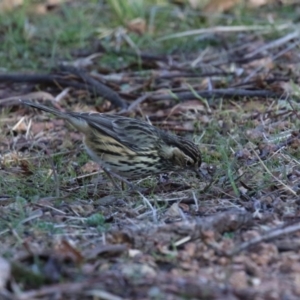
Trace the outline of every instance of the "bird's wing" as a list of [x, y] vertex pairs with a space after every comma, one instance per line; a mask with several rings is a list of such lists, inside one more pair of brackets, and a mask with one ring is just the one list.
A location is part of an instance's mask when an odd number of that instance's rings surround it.
[[104, 133], [121, 143], [133, 151], [146, 151], [153, 147], [156, 144], [160, 137], [159, 130], [145, 122], [117, 115], [101, 115], [92, 113], [88, 114], [85, 113], [80, 115], [89, 125], [99, 131]]

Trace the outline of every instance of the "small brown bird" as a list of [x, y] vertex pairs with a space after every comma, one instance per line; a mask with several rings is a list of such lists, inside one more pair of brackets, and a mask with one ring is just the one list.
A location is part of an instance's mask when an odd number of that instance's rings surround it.
[[124, 178], [135, 179], [142, 178], [151, 175], [173, 171], [191, 170], [198, 173], [201, 163], [201, 155], [197, 146], [192, 142], [184, 138], [161, 130], [143, 121], [117, 115], [96, 113], [88, 113], [64, 112], [25, 100], [19, 100], [24, 104], [53, 114], [67, 121], [85, 135], [83, 141], [87, 152], [94, 161], [100, 164], [115, 186], [117, 186], [112, 176], [130, 185], [130, 183]]

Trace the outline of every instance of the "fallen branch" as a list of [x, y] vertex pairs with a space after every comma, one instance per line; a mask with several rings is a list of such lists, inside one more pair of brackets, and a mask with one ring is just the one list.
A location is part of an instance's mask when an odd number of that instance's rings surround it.
[[168, 246], [175, 242], [184, 238], [189, 237], [189, 241], [203, 238], [203, 232], [209, 230], [221, 234], [230, 231], [234, 231], [243, 226], [249, 225], [252, 220], [252, 214], [243, 210], [237, 209], [233, 209], [208, 217], [201, 218], [196, 221], [187, 222], [187, 221], [178, 222], [170, 224], [166, 224], [150, 227], [146, 224], [142, 227], [138, 227], [134, 226], [125, 228], [120, 231], [119, 227], [117, 230], [112, 229], [108, 234], [108, 239], [112, 244], [121, 236], [126, 237], [125, 241], [130, 241], [132, 248], [138, 249], [144, 252], [153, 251], [159, 243], [160, 246]]
[[241, 252], [242, 251], [247, 249], [262, 242], [271, 240], [277, 238], [282, 237], [280, 236], [291, 234], [296, 232], [300, 230], [300, 224], [296, 224], [284, 228], [280, 228], [275, 230], [271, 230], [264, 235], [257, 237], [253, 238], [253, 239], [243, 243], [239, 246], [237, 247], [233, 250], [228, 253], [229, 256], [233, 256]]
[[89, 91], [90, 93], [94, 95], [103, 97], [108, 100], [114, 105], [123, 109], [127, 108], [127, 103], [114, 91], [108, 87], [94, 79], [88, 74], [84, 72], [77, 70], [73, 70], [73, 74], [79, 77], [84, 83], [76, 81], [76, 80], [68, 78], [72, 73], [62, 75], [46, 74], [0, 74], [0, 82], [22, 83], [26, 83], [45, 84], [52, 85], [60, 87], [72, 87], [76, 89], [85, 90]]

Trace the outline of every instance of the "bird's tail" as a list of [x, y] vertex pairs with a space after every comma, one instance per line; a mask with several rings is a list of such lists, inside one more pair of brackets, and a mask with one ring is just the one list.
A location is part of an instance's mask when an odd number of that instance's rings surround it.
[[40, 110], [42, 110], [53, 114], [61, 118], [66, 119], [67, 119], [66, 113], [65, 113], [53, 108], [50, 108], [46, 106], [39, 104], [37, 104], [31, 101], [27, 100], [20, 100], [21, 103], [28, 106], [36, 108]]
[[31, 101], [27, 100], [21, 100], [19, 101], [25, 105], [45, 111], [53, 114], [62, 119], [64, 119], [67, 121], [77, 129], [85, 134], [90, 132], [90, 128], [88, 120], [84, 116], [84, 114], [71, 112], [62, 112], [56, 109], [52, 108], [39, 104], [37, 104]]

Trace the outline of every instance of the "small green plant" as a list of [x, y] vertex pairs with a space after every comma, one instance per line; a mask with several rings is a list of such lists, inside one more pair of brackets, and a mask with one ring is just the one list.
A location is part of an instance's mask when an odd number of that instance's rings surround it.
[[121, 24], [125, 24], [126, 22], [135, 18], [141, 17], [145, 17], [146, 9], [146, 1], [142, 0], [130, 0], [126, 1], [120, 0], [109, 0], [107, 1], [111, 9], [117, 17], [119, 20]]
[[108, 229], [108, 225], [106, 224], [105, 223], [105, 218], [101, 213], [97, 213], [90, 216], [86, 219], [86, 222], [88, 226], [96, 227], [99, 231], [100, 232], [102, 232]]

